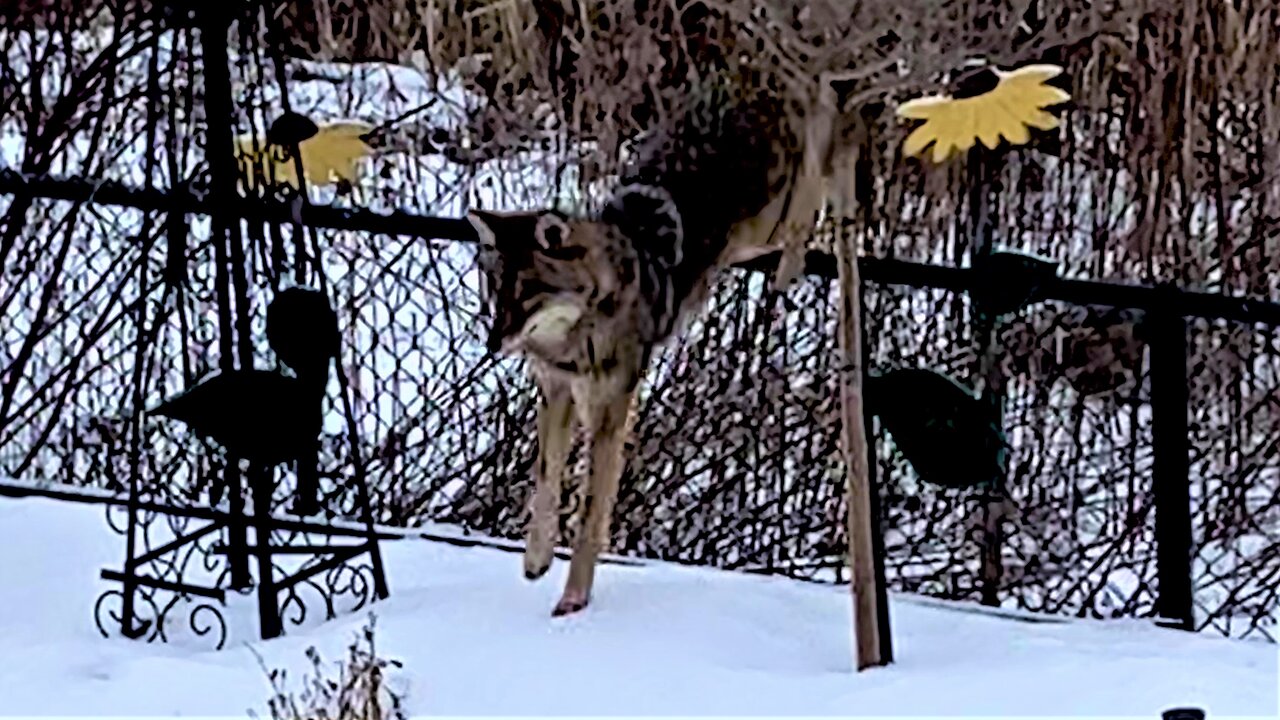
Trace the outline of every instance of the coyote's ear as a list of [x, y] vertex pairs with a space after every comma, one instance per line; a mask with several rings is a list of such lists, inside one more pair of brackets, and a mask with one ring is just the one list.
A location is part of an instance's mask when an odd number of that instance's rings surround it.
[[495, 226], [499, 224], [500, 216], [487, 211], [473, 210], [467, 213], [466, 217], [476, 231], [477, 237], [482, 247], [495, 248], [497, 244]]
[[565, 219], [555, 213], [545, 213], [538, 216], [534, 231], [535, 238], [539, 246], [545, 250], [552, 250], [563, 245], [569, 234], [569, 228]]
[[547, 244], [557, 236], [551, 229], [552, 225], [561, 231], [560, 237], [567, 233], [567, 226], [562, 218], [550, 213], [533, 211], [499, 212], [495, 211], [473, 210], [468, 212], [467, 218], [475, 229], [482, 247], [496, 250], [505, 253], [525, 254], [536, 250], [535, 243], [544, 248], [551, 247]]

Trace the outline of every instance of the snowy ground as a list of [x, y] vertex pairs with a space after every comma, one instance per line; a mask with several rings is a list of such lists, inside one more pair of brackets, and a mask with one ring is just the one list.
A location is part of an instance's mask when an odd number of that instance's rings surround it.
[[[849, 595], [841, 588], [657, 564], [602, 567], [595, 605], [579, 617], [553, 621], [548, 615], [566, 568], [562, 562], [542, 584], [528, 584], [521, 578], [518, 554], [404, 539], [384, 544], [393, 597], [378, 607], [379, 654], [403, 660], [410, 710], [414, 715], [655, 715], [670, 714], [1139, 716], [1153, 718], [1170, 706], [1192, 704], [1207, 708], [1210, 718], [1277, 714], [1277, 646], [1184, 634], [1133, 622], [1025, 622], [895, 596], [892, 607], [898, 663], [859, 675], [850, 672]], [[92, 602], [103, 588], [97, 569], [121, 562], [123, 545], [106, 527], [101, 507], [38, 499], [0, 499], [0, 545], [10, 548], [0, 566], [0, 715], [156, 716], [161, 715], [244, 717], [250, 708], [262, 713], [270, 690], [256, 657], [241, 643], [219, 652], [100, 638], [91, 619]], [[307, 668], [303, 650], [315, 644], [326, 661], [338, 661], [366, 618], [359, 614], [255, 646], [269, 667], [290, 667], [297, 676]]]

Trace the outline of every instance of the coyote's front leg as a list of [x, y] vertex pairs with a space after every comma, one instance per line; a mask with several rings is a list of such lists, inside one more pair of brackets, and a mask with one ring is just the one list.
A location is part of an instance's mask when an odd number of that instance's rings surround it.
[[567, 582], [561, 599], [553, 610], [554, 617], [569, 614], [585, 608], [589, 602], [598, 555], [607, 543], [620, 477], [624, 469], [623, 446], [630, 427], [630, 408], [634, 389], [625, 392], [605, 391], [591, 397], [593, 406], [590, 410], [590, 476], [585, 504], [586, 514], [574, 547]]
[[572, 440], [573, 402], [569, 387], [565, 384], [552, 381], [540, 382], [541, 397], [537, 417], [538, 454], [535, 471], [535, 488], [530, 504], [530, 516], [528, 521], [524, 559], [524, 574], [527, 579], [536, 580], [546, 573], [553, 560], [565, 468]]

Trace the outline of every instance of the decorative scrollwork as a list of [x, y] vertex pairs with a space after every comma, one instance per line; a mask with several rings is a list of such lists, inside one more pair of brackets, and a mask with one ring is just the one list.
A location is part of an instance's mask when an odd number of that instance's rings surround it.
[[[283, 620], [295, 627], [305, 624], [312, 614], [309, 609], [313, 606], [319, 607], [322, 619], [327, 620], [362, 609], [377, 598], [377, 571], [372, 563], [351, 559], [315, 573], [316, 568], [327, 561], [330, 556], [324, 549], [334, 547], [325, 544], [331, 539], [323, 531], [309, 532], [276, 530], [272, 535], [273, 544], [315, 548], [316, 553], [297, 565], [287, 566], [279, 562], [273, 563], [274, 576], [281, 578], [302, 577], [306, 579], [291, 584], [281, 591], [279, 607]], [[349, 538], [344, 541], [344, 546], [365, 542], [362, 538]]]
[[[95, 604], [94, 615], [99, 632], [105, 637], [117, 634], [150, 642], [169, 642], [175, 608], [189, 607], [186, 627], [197, 637], [212, 640], [217, 648], [223, 647], [227, 639], [226, 623], [219, 608], [189, 593], [158, 588], [146, 584], [146, 579], [180, 585], [212, 579], [214, 588], [227, 576], [226, 559], [218, 553], [217, 542], [220, 533], [192, 528], [197, 521], [175, 506], [168, 514], [149, 509], [134, 509], [131, 514], [127, 506], [107, 505], [106, 513], [109, 527], [123, 537], [132, 534], [137, 556], [145, 561], [133, 566], [133, 574], [142, 580], [121, 579], [124, 589], [114, 588], [101, 594]], [[125, 592], [130, 593], [133, 608], [125, 618]]]
[[[169, 628], [174, 627], [171, 618], [179, 605], [187, 609], [186, 627], [192, 635], [211, 643], [213, 649], [224, 649], [228, 637], [227, 622], [219, 607], [184, 594], [161, 591], [152, 588], [138, 587], [133, 591], [134, 601], [129, 624], [125, 624], [124, 602], [126, 593], [119, 589], [111, 589], [101, 594], [93, 607], [95, 623], [101, 635], [106, 639], [115, 635], [147, 642], [170, 642]], [[168, 595], [162, 605], [160, 600], [162, 592]]]
[[[203, 202], [207, 200], [210, 195], [212, 184], [212, 175], [208, 168], [202, 168], [199, 172], [195, 173], [186, 183], [187, 189], [193, 199], [199, 202]], [[207, 136], [205, 132], [199, 132], [196, 137], [197, 144], [203, 147]]]
[[[213, 605], [206, 603], [200, 603], [193, 606], [189, 615], [189, 628], [198, 636], [203, 637], [212, 633], [218, 640], [215, 648], [220, 649], [225, 645], [227, 634], [227, 627], [225, 619], [220, 609]], [[200, 624], [203, 617], [205, 625]]]

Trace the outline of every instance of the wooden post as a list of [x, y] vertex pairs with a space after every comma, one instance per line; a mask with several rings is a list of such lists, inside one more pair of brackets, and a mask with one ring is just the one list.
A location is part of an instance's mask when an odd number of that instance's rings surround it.
[[[887, 664], [893, 662], [893, 651], [885, 566], [884, 529], [884, 516], [881, 508], [878, 484], [875, 417], [872, 409], [864, 402], [863, 413], [867, 452], [866, 460], [872, 529], [872, 548], [881, 664]], [[867, 322], [860, 322], [863, 366], [862, 375], [864, 386], [871, 366], [867, 326]], [[865, 308], [865, 284], [860, 283], [860, 307]]]
[[[999, 192], [999, 177], [995, 159], [988, 156], [979, 144], [969, 152], [967, 169], [971, 236], [971, 267], [978, 270], [986, 265], [994, 249], [995, 227], [999, 220], [992, 195]], [[996, 607], [1000, 606], [999, 592], [1003, 571], [1003, 520], [1006, 477], [1001, 473], [991, 479], [979, 511], [982, 515], [979, 582], [981, 604]], [[977, 336], [977, 357], [976, 376], [981, 382], [980, 400], [988, 421], [1002, 429], [1004, 392], [996, 373], [996, 356], [998, 352], [997, 318], [983, 298], [983, 294], [970, 291], [974, 316], [974, 331]], [[995, 463], [1004, 468], [1003, 461]]]
[[889, 638], [881, 638], [879, 603], [883, 593], [878, 592], [874, 552], [875, 521], [869, 476], [867, 433], [864, 418], [861, 316], [861, 286], [855, 249], [843, 223], [838, 223], [835, 242], [838, 268], [840, 308], [838, 332], [842, 371], [840, 375], [842, 431], [841, 447], [847, 473], [847, 530], [851, 576], [856, 664], [859, 671], [875, 666], [887, 664], [890, 660], [882, 650]]

